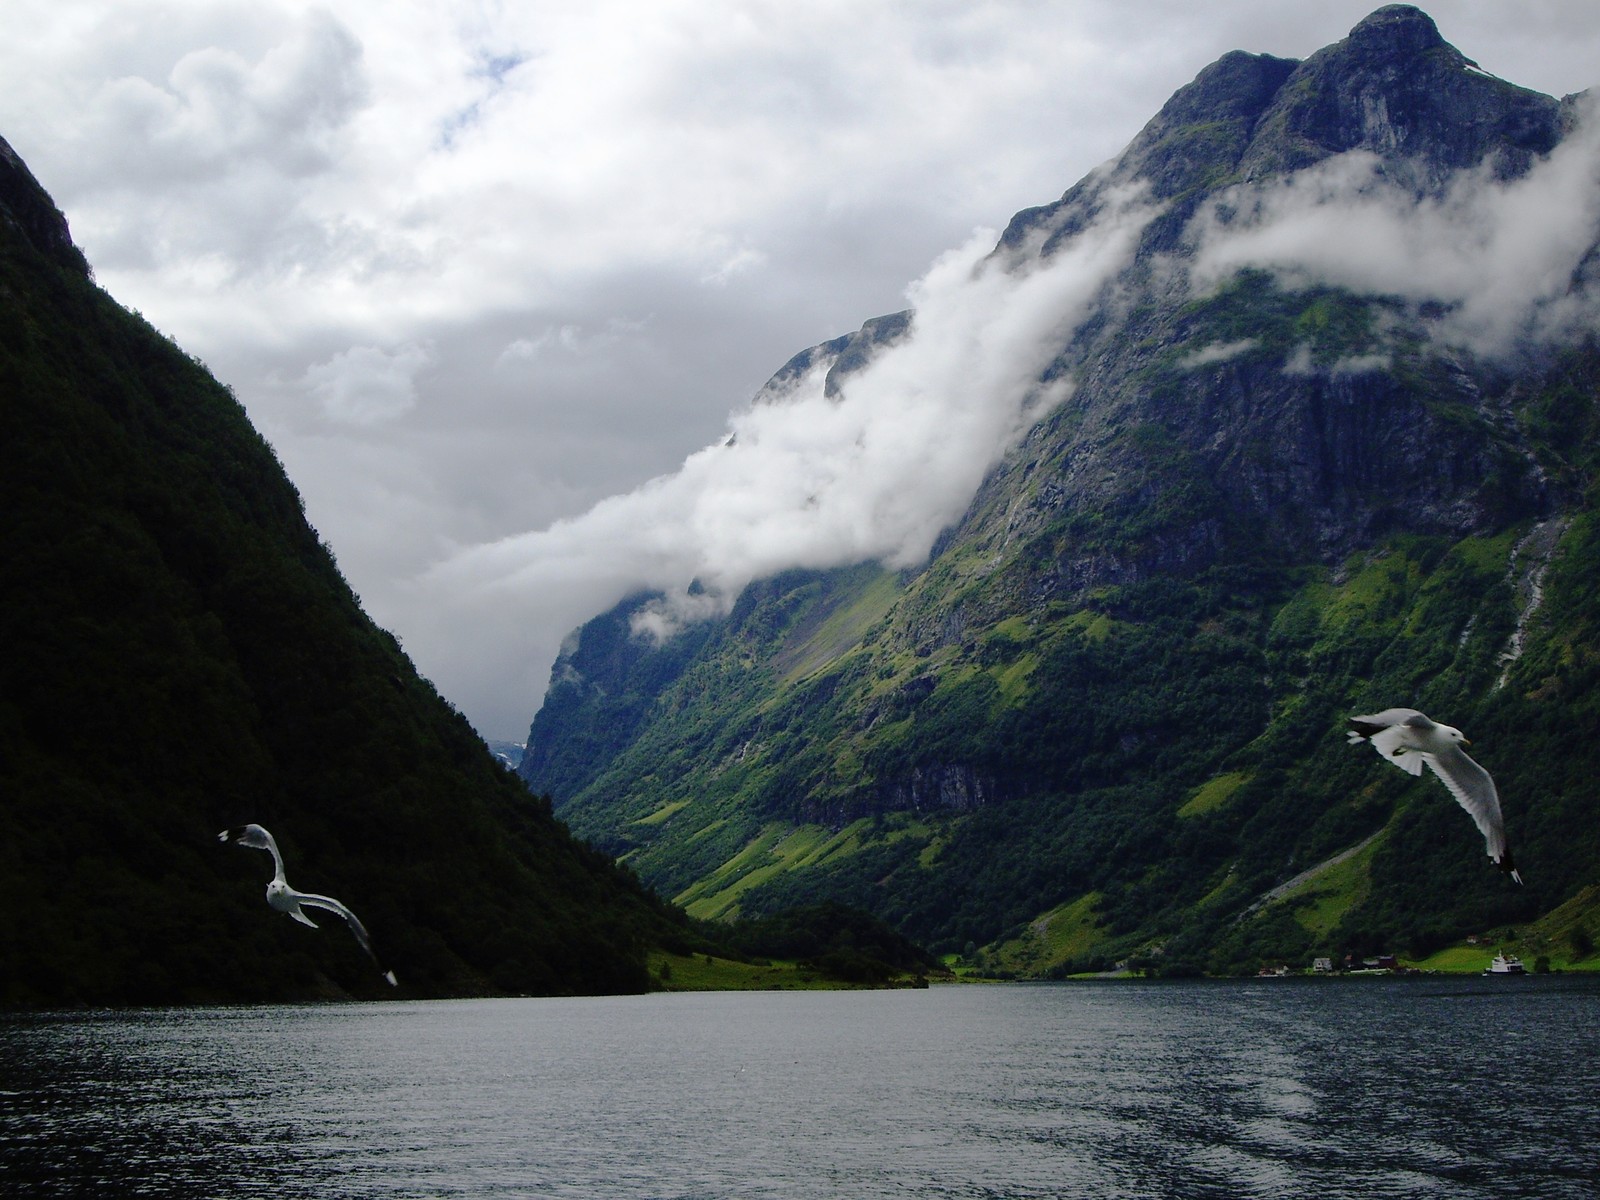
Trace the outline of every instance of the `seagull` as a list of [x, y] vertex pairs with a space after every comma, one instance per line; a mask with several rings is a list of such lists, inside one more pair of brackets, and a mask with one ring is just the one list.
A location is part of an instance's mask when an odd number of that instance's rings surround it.
[[1496, 786], [1491, 776], [1460, 747], [1472, 744], [1458, 728], [1435, 722], [1416, 709], [1392, 708], [1379, 713], [1350, 718], [1349, 743], [1369, 741], [1383, 758], [1413, 775], [1420, 775], [1425, 762], [1472, 818], [1485, 839], [1489, 858], [1518, 884], [1523, 882], [1508, 848]]
[[373, 948], [369, 934], [354, 913], [339, 901], [330, 897], [296, 891], [287, 884], [282, 857], [271, 833], [259, 824], [252, 823], [218, 833], [218, 841], [269, 851], [275, 864], [275, 875], [266, 887], [266, 898], [270, 907], [314, 928], [319, 927], [305, 914], [304, 907], [320, 908], [337, 914], [345, 920], [358, 942], [378, 966], [385, 980], [392, 986], [398, 986], [394, 971], [384, 969]]

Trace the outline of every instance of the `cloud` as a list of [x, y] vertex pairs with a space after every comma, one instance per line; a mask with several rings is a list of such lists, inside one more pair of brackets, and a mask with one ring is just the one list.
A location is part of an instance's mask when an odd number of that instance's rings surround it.
[[[642, 573], [622, 557], [603, 588], [594, 555], [571, 602], [548, 588], [474, 599], [416, 582], [422, 566], [565, 521], [677, 470], [792, 353], [904, 305], [904, 286], [974, 227], [1051, 200], [1126, 144], [1178, 86], [1229, 49], [1302, 56], [1343, 36], [1378, 0], [1287, 5], [1275, 0], [1147, 0], [1133, 21], [1121, 0], [774, 4], [767, 0], [548, 0], [540, 5], [423, 0], [8, 0], [0, 57], [0, 129], [65, 211], [103, 286], [213, 367], [275, 447], [368, 611], [411, 645], [420, 667], [488, 733], [526, 729], [561, 637]], [[1594, 83], [1600, 9], [1589, 0], [1433, 0], [1442, 33], [1498, 76], [1557, 95]], [[426, 346], [430, 365], [366, 392], [337, 390], [335, 356], [358, 346], [388, 356]]]
[[1211, 343], [1184, 356], [1178, 363], [1180, 368], [1189, 370], [1230, 360], [1255, 348], [1258, 344], [1258, 338], [1247, 338], [1225, 343]]
[[549, 359], [553, 353], [579, 359], [607, 353], [627, 339], [636, 336], [651, 323], [647, 320], [613, 317], [604, 322], [603, 328], [591, 333], [577, 322], [548, 327], [533, 336], [522, 335], [508, 343], [496, 358], [496, 368], [517, 368]]
[[724, 285], [737, 276], [750, 272], [757, 271], [768, 262], [767, 254], [749, 247], [743, 247], [727, 254], [724, 260], [702, 274], [702, 281], [709, 284]]
[[417, 403], [417, 375], [434, 362], [430, 348], [420, 345], [409, 345], [392, 352], [369, 346], [355, 346], [307, 369], [302, 382], [330, 421], [354, 425], [372, 425], [396, 419]]
[[462, 550], [430, 571], [421, 582], [424, 593], [449, 596], [453, 611], [497, 612], [548, 624], [564, 612], [574, 625], [641, 588], [664, 593], [638, 624], [639, 631], [666, 638], [685, 622], [727, 610], [746, 583], [794, 566], [820, 568], [872, 560], [907, 568], [925, 560], [938, 534], [962, 514], [985, 474], [1022, 435], [1071, 391], [1067, 378], [1040, 382], [1067, 336], [1133, 253], [1139, 232], [1156, 211], [1133, 193], [1108, 206], [1108, 215], [1047, 260], [1016, 263], [991, 254], [996, 234], [986, 229], [940, 259], [908, 292], [914, 312], [908, 334], [880, 349], [831, 396], [824, 390], [825, 359], [783, 391], [764, 391], [761, 401], [732, 415], [727, 435], [687, 458], [679, 469], [541, 530]]
[[1576, 131], [1519, 179], [1496, 180], [1491, 165], [1457, 173], [1438, 194], [1418, 197], [1413, 189], [1389, 178], [1377, 156], [1359, 151], [1337, 156], [1311, 169], [1267, 183], [1234, 187], [1208, 205], [1190, 227], [1197, 246], [1190, 279], [1202, 291], [1247, 266], [1269, 270], [1288, 288], [1325, 284], [1447, 306], [1435, 336], [1492, 357], [1505, 356], [1525, 341], [1558, 337], [1595, 318], [1594, 299], [1574, 289], [1580, 265], [1600, 238], [1600, 122], [1589, 105]]
[[282, 44], [274, 45], [252, 63], [236, 51], [208, 45], [182, 55], [162, 82], [130, 76], [107, 82], [96, 99], [95, 117], [106, 125], [93, 136], [102, 145], [122, 145], [131, 158], [119, 177], [137, 179], [140, 172], [195, 179], [247, 162], [266, 165], [294, 178], [324, 170], [331, 164], [335, 137], [367, 97], [361, 70], [361, 47], [351, 33], [327, 13], [308, 13]]
[[[178, 264], [213, 299], [219, 285], [265, 268], [279, 272], [292, 261], [298, 269], [327, 252], [331, 234], [314, 212], [312, 180], [336, 173], [351, 154], [352, 125], [372, 98], [361, 42], [346, 26], [326, 11], [314, 9], [292, 16], [265, 14], [244, 16], [222, 38], [169, 44], [167, 40], [206, 24], [198, 10], [145, 15], [152, 49], [102, 79], [62, 81], [56, 101], [68, 114], [57, 119], [59, 146], [46, 161], [52, 166], [51, 185], [71, 196], [74, 234], [89, 247], [101, 276]], [[126, 14], [108, 20], [114, 33]]]
[[1371, 354], [1347, 356], [1336, 361], [1328, 368], [1329, 374], [1339, 378], [1359, 375], [1385, 370], [1392, 366], [1392, 356], [1384, 353], [1371, 353]]

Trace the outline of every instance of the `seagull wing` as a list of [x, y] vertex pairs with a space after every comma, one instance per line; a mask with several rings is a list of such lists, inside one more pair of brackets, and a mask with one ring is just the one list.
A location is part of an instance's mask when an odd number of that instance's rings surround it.
[[275, 878], [280, 882], [285, 879], [283, 860], [274, 838], [268, 830], [258, 824], [251, 823], [244, 826], [225, 830], [218, 834], [218, 840], [224, 843], [233, 842], [239, 845], [268, 851], [272, 857], [275, 869]]
[[1497, 789], [1489, 773], [1458, 747], [1449, 746], [1435, 752], [1420, 755], [1472, 818], [1485, 839], [1487, 852], [1493, 861], [1511, 874], [1520, 883], [1520, 876], [1511, 865]]
[[[1416, 751], [1416, 733], [1419, 728], [1430, 727], [1432, 723], [1416, 709], [1394, 708], [1375, 714], [1349, 718], [1351, 729], [1349, 736], [1350, 742], [1369, 741], [1384, 760], [1413, 775], [1420, 776], [1423, 766], [1420, 755]], [[1422, 725], [1418, 725], [1417, 718], [1421, 718]]]
[[1408, 708], [1391, 708], [1375, 714], [1351, 717], [1348, 722], [1358, 736], [1365, 738], [1389, 727], [1417, 723], [1416, 718], [1422, 718], [1421, 724], [1425, 727], [1432, 724], [1419, 710]]
[[303, 910], [297, 901], [283, 910], [286, 914], [296, 921], [313, 928], [320, 928]]
[[384, 968], [373, 947], [370, 935], [353, 911], [339, 901], [330, 897], [312, 894], [298, 893], [297, 898], [300, 905], [320, 908], [335, 913], [344, 919], [358, 942], [377, 965], [391, 985], [395, 985], [396, 981], [393, 972]]
[[1385, 728], [1371, 736], [1370, 740], [1376, 750], [1384, 760], [1415, 776], [1421, 776], [1424, 755], [1418, 752], [1412, 731], [1406, 725], [1395, 725]]

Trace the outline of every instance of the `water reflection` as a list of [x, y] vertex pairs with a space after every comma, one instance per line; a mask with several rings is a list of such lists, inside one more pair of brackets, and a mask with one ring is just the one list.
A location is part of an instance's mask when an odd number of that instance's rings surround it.
[[721, 995], [34, 1015], [0, 1018], [0, 1194], [20, 1196], [127, 1195], [162, 1197], [899, 1197], [1246, 1196], [1590, 1196], [1600, 1160], [1593, 1066], [1600, 1058], [1600, 980], [1505, 981], [939, 987], [926, 992]]

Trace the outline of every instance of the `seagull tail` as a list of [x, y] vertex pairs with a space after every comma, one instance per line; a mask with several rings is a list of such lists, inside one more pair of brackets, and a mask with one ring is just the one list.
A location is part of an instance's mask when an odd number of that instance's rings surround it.
[[1519, 885], [1525, 884], [1519, 872], [1513, 861], [1510, 851], [1506, 850], [1496, 862], [1500, 870], [1508, 875], [1515, 882]]
[[397, 978], [392, 970], [387, 970], [383, 972], [383, 978], [387, 981], [390, 986], [394, 987], [398, 986]]

